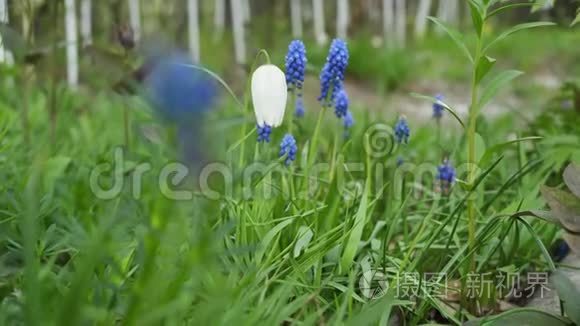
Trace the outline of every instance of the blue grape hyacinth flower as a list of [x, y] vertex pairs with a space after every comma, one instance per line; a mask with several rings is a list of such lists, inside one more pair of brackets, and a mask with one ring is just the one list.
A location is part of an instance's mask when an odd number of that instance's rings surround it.
[[343, 124], [346, 129], [347, 129], [351, 128], [354, 124], [354, 119], [349, 109], [344, 116], [343, 119]]
[[257, 125], [257, 132], [258, 136], [257, 141], [260, 142], [270, 142], [270, 136], [273, 128], [268, 125], [264, 124], [263, 126]]
[[285, 160], [285, 164], [288, 166], [296, 159], [296, 155], [298, 150], [296, 141], [294, 137], [290, 134], [286, 134], [283, 138], [280, 145], [280, 149], [279, 156], [282, 157], [286, 156]]
[[305, 109], [303, 99], [301, 95], [301, 94], [297, 96], [295, 106], [295, 116], [298, 117], [303, 117], [305, 113]]
[[350, 110], [347, 110], [345, 115], [343, 117], [343, 125], [345, 129], [344, 132], [344, 138], [348, 138], [350, 134], [349, 129], [353, 126], [355, 122], [351, 112]]
[[344, 88], [342, 88], [337, 92], [334, 105], [335, 109], [335, 114], [338, 118], [342, 118], [347, 114], [349, 105], [349, 99], [347, 94]]
[[440, 119], [442, 116], [444, 109], [443, 105], [440, 103], [443, 101], [444, 97], [442, 94], [437, 94], [435, 97], [436, 101], [433, 104], [433, 117], [437, 119]]
[[306, 50], [303, 42], [299, 40], [293, 40], [288, 47], [288, 51], [285, 58], [285, 69], [286, 79], [288, 87], [292, 89], [301, 90], [304, 82], [306, 65], [307, 63]]
[[395, 137], [397, 142], [407, 144], [410, 136], [410, 129], [407, 122], [406, 118], [402, 115], [397, 122], [394, 129]]
[[145, 82], [147, 97], [159, 115], [169, 121], [182, 124], [199, 120], [199, 115], [211, 109], [216, 104], [218, 92], [216, 82], [205, 72], [194, 68], [189, 55], [179, 53], [175, 53], [163, 57], [155, 58], [155, 62], [152, 65], [152, 69]]
[[438, 167], [437, 179], [440, 186], [441, 192], [445, 194], [449, 194], [451, 187], [455, 181], [455, 169], [451, 164], [448, 159], [445, 159], [442, 164]]
[[319, 99], [325, 106], [330, 105], [333, 101], [337, 91], [341, 89], [345, 76], [345, 71], [348, 64], [349, 56], [348, 48], [346, 42], [341, 39], [334, 39], [331, 44], [329, 52], [326, 61], [320, 75], [321, 93]]

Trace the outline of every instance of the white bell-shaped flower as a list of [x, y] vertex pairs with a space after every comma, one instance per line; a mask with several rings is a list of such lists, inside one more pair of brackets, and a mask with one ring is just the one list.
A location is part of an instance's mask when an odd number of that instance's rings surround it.
[[265, 125], [272, 127], [278, 127], [283, 122], [287, 99], [287, 87], [285, 74], [281, 69], [274, 65], [270, 64], [266, 64], [261, 66], [254, 71], [251, 82], [251, 89], [253, 104], [258, 126], [262, 127]]

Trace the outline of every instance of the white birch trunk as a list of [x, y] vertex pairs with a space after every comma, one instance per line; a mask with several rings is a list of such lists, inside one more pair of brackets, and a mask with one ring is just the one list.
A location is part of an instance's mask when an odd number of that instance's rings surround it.
[[[457, 0], [439, 0], [438, 8], [437, 12], [437, 16], [440, 20], [450, 24], [451, 25], [457, 25], [459, 18], [459, 4]], [[445, 32], [440, 28], [435, 29], [439, 35], [443, 34]]]
[[376, 24], [380, 23], [381, 16], [381, 12], [380, 7], [378, 0], [366, 0], [364, 3], [366, 15], [367, 15], [370, 21], [373, 25]]
[[[7, 5], [6, 0], [0, 0], [0, 23], [3, 24], [7, 24], [8, 22], [8, 9]], [[1, 34], [0, 36], [0, 63], [3, 63], [8, 62], [9, 51], [5, 48], [2, 39]]]
[[326, 44], [327, 40], [327, 36], [325, 32], [325, 24], [324, 15], [323, 0], [313, 0], [313, 11], [314, 29], [316, 42], [320, 45]]
[[214, 37], [216, 40], [221, 39], [225, 26], [225, 19], [226, 15], [225, 0], [215, 0], [214, 13]]
[[134, 35], [135, 42], [139, 42], [141, 35], [141, 19], [140, 0], [129, 0], [129, 15], [130, 25], [133, 31]]
[[394, 42], [393, 43], [394, 20], [394, 0], [383, 0], [383, 9], [382, 7], [383, 15], [383, 34], [385, 41], [386, 46], [392, 46]]
[[347, 39], [347, 34], [349, 19], [349, 11], [348, 0], [338, 0], [337, 5], [336, 28], [338, 37], [343, 39]]
[[234, 39], [234, 46], [236, 62], [239, 64], [246, 64], [246, 48], [244, 30], [244, 17], [243, 6], [242, 2], [239, 0], [237, 1], [231, 1], [231, 9], [233, 29]]
[[187, 7], [188, 16], [189, 36], [189, 45], [192, 57], [194, 63], [200, 63], [200, 42], [199, 19], [199, 7], [198, 0], [188, 0]]
[[[436, 15], [438, 19], [442, 20], [443, 21], [447, 21], [447, 12], [445, 8], [446, 6], [446, 1], [444, 0], [438, 0], [438, 6]], [[439, 29], [440, 28], [436, 29], [439, 30]]]
[[292, 31], [293, 37], [297, 38], [301, 38], [302, 36], [302, 14], [301, 1], [303, 0], [290, 0], [291, 19]]
[[458, 0], [448, 0], [447, 9], [448, 11], [447, 16], [448, 22], [452, 25], [456, 25], [458, 24], [459, 16], [459, 5]]
[[405, 47], [406, 41], [406, 0], [396, 0], [395, 20], [396, 24], [395, 26], [396, 32], [397, 46], [401, 47]]
[[78, 41], [76, 17], [76, 11], [75, 0], [65, 0], [65, 22], [66, 46], [67, 68], [67, 77], [68, 85], [73, 89], [77, 88], [79, 71], [78, 64]]
[[427, 30], [427, 18], [429, 14], [431, 7], [431, 0], [418, 0], [420, 1], [418, 6], [417, 13], [415, 20], [415, 35], [418, 39], [423, 38]]
[[92, 44], [92, 0], [82, 0], [81, 5], [81, 34], [83, 42], [83, 46], [88, 46]]
[[[302, 8], [302, 14], [303, 22], [307, 24], [313, 22], [313, 8], [312, 4], [313, 4], [311, 0], [301, 0]], [[305, 2], [307, 3], [305, 6]]]
[[251, 8], [249, 0], [237, 0], [238, 1], [242, 1], [243, 9], [243, 22], [246, 23], [250, 22], [251, 18]]

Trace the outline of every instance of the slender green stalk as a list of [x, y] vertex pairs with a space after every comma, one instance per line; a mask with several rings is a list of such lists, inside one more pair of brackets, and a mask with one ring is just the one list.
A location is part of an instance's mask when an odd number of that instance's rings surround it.
[[441, 138], [441, 119], [439, 118], [436, 119], [437, 129], [437, 147], [441, 148], [442, 147]]
[[[296, 94], [295, 89], [291, 89], [293, 90], [290, 93], [290, 110], [293, 110], [291, 109], [295, 108], [296, 100]], [[290, 114], [288, 126], [288, 133], [292, 134], [294, 122], [293, 115], [292, 111]]]
[[[476, 49], [474, 57], [473, 65], [471, 89], [471, 100], [469, 110], [469, 119], [467, 132], [468, 146], [468, 184], [472, 187], [474, 186], [476, 170], [476, 155], [475, 148], [476, 126], [478, 107], [478, 90], [477, 67], [482, 55], [483, 31], [485, 27], [485, 21], [483, 21], [476, 43]], [[467, 200], [468, 228], [468, 246], [470, 251], [475, 250], [476, 242], [476, 220], [475, 197], [472, 193]], [[469, 272], [474, 272], [476, 269], [476, 252], [473, 252], [469, 260]], [[472, 313], [475, 308], [475, 302], [470, 302], [469, 306]]]
[[[326, 105], [332, 97], [333, 90], [331, 87], [328, 92], [326, 97], [322, 103], [324, 103], [319, 112], [319, 115], [316, 123], [315, 128], [311, 142], [309, 147], [307, 168], [314, 163], [314, 157], [316, 153], [316, 148], [319, 134], [319, 130], [322, 122], [324, 112], [326, 111]], [[308, 173], [307, 176], [308, 179]]]
[[304, 175], [305, 175], [304, 183], [303, 184], [306, 192], [310, 191], [309, 190], [310, 184], [310, 171], [311, 167], [314, 163], [314, 158], [316, 154], [316, 146], [319, 133], [320, 125], [321, 127], [324, 111], [326, 110], [323, 106], [319, 112], [319, 113], [311, 141], [310, 141], [308, 153], [307, 162]]
[[[316, 153], [316, 145], [320, 127], [325, 109], [326, 108], [322, 107], [319, 112], [318, 118], [315, 127], [312, 140], [309, 149], [307, 161], [306, 170], [305, 177], [306, 175], [305, 183], [307, 193], [309, 190], [310, 172], [310, 168], [313, 163], [314, 165], [314, 157]], [[318, 261], [316, 264], [315, 277], [315, 285], [320, 287], [322, 276], [322, 261]], [[315, 220], [315, 233], [318, 237], [320, 230], [320, 216], [319, 214]]]
[[[252, 74], [255, 70], [259, 59], [262, 54], [266, 59], [266, 63], [269, 64], [271, 63], [269, 55], [265, 49], [261, 49], [256, 56], [253, 63], [250, 71], [250, 75], [247, 80], [245, 89], [244, 100], [244, 105], [242, 114], [244, 119], [249, 106], [250, 98], [251, 78]], [[245, 141], [243, 141], [240, 146], [240, 150], [239, 165], [240, 168], [244, 166], [245, 145]], [[242, 124], [241, 135], [242, 139], [246, 135], [247, 131], [247, 124], [245, 121]]]
[[[475, 140], [477, 115], [478, 85], [476, 73], [477, 73], [477, 64], [481, 58], [482, 37], [481, 33], [477, 39], [476, 52], [474, 58], [474, 65], [472, 74], [471, 93], [471, 101], [469, 109], [469, 118], [467, 135], [468, 143], [468, 184], [472, 187], [475, 180], [476, 165]], [[476, 221], [474, 196], [470, 196], [468, 199], [468, 242], [470, 245], [470, 249], [473, 249], [475, 244]], [[475, 270], [475, 255], [472, 255], [470, 263], [470, 270]]]
[[326, 109], [322, 107], [319, 112], [318, 118], [315, 127], [312, 139], [309, 147], [308, 158], [308, 164], [306, 165], [311, 166], [314, 162], [314, 158], [316, 154], [316, 148], [319, 134], [319, 130], [321, 125], [324, 113]]

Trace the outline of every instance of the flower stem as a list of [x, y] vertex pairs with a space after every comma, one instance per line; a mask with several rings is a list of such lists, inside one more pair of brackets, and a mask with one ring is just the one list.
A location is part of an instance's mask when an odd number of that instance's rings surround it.
[[[258, 66], [259, 59], [262, 54], [266, 59], [266, 63], [270, 64], [271, 63], [269, 55], [265, 49], [261, 49], [256, 56], [253, 62], [251, 67], [250, 74], [247, 80], [245, 89], [243, 109], [242, 114], [244, 119], [249, 106], [250, 99], [251, 79], [252, 74]], [[239, 166], [241, 169], [244, 165], [245, 151], [245, 141], [243, 141], [240, 146]], [[246, 135], [247, 129], [247, 123], [244, 121], [242, 124], [241, 134], [242, 136]]]
[[292, 111], [291, 110], [295, 108], [296, 98], [296, 93], [294, 89], [290, 92], [290, 111], [289, 115], [290, 115], [288, 126], [288, 133], [292, 134], [294, 121], [294, 112]]
[[[467, 132], [468, 148], [468, 184], [471, 188], [474, 186], [476, 167], [476, 154], [475, 150], [476, 126], [478, 107], [478, 89], [477, 70], [478, 64], [482, 56], [482, 40], [485, 21], [484, 20], [477, 38], [476, 49], [473, 64], [471, 90], [471, 102], [469, 108], [469, 119]], [[468, 227], [468, 244], [471, 255], [469, 261], [469, 272], [474, 272], [476, 268], [476, 257], [477, 253], [472, 250], [475, 248], [476, 220], [475, 200], [473, 192], [469, 197], [467, 201]], [[472, 300], [469, 304], [469, 310], [472, 312], [476, 309], [476, 303]]]
[[[334, 90], [331, 88], [327, 94], [325, 100], [324, 98], [323, 104], [319, 112], [319, 114], [313, 135], [311, 143], [309, 147], [307, 166], [308, 167], [314, 163], [314, 157], [316, 153], [316, 148], [319, 132], [320, 127], [322, 122], [324, 112], [326, 111], [326, 106], [330, 99], [332, 99], [332, 95]], [[307, 172], [307, 178], [309, 177]]]
[[437, 147], [442, 148], [441, 137], [441, 118], [437, 118], [436, 120], [437, 126]]
[[325, 109], [326, 108], [322, 107], [319, 112], [318, 118], [315, 127], [311, 143], [310, 142], [308, 157], [308, 166], [312, 165], [314, 162], [314, 158], [316, 154], [316, 147], [319, 134], [319, 130], [322, 122], [323, 116]]

